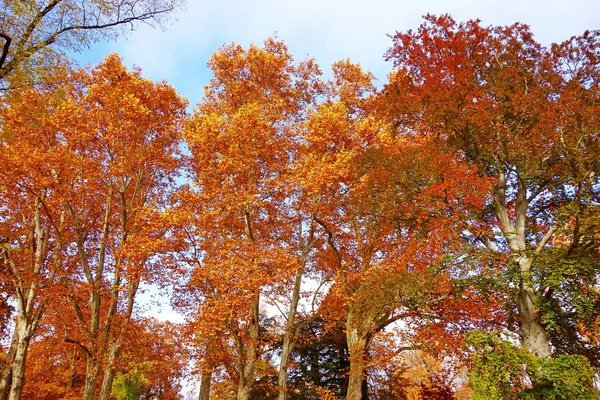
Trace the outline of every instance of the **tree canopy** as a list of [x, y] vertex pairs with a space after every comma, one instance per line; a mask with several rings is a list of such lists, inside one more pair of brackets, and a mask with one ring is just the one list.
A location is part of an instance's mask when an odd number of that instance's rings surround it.
[[[386, 55], [393, 68], [381, 88], [374, 83], [375, 76], [349, 60], [340, 60], [324, 73], [314, 59], [295, 60], [284, 42], [275, 37], [245, 48], [235, 43], [221, 46], [207, 63], [213, 75], [201, 102], [188, 114], [187, 103], [168, 83], [146, 80], [139, 69], [128, 70], [117, 54], [109, 55], [98, 66], [61, 68], [48, 64], [51, 75], [36, 72], [50, 46], [77, 47], [114, 33], [124, 24], [161, 18], [177, 4], [159, 1], [116, 2], [55, 0], [48, 3], [7, 1], [0, 17], [0, 38], [4, 40], [0, 68], [2, 84], [34, 74], [38, 84], [13, 87], [0, 98], [0, 328], [3, 344], [0, 360], [0, 400], [76, 398], [93, 399], [180, 399], [183, 379], [201, 382], [199, 400], [222, 399], [595, 399], [599, 396], [600, 339], [600, 32], [594, 30], [547, 47], [535, 41], [527, 25], [484, 26], [478, 21], [456, 22], [449, 16], [426, 16], [420, 28], [395, 34]], [[160, 299], [185, 317], [179, 324], [148, 317], [139, 296], [149, 285], [171, 295]]]

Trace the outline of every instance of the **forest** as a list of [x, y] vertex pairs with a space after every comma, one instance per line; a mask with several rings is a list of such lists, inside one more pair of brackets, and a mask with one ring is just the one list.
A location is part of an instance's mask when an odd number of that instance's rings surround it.
[[[599, 400], [600, 394], [600, 31], [588, 31], [547, 47], [536, 41], [528, 25], [487, 26], [476, 20], [457, 22], [448, 15], [426, 15], [419, 27], [390, 36], [386, 57], [391, 71], [383, 81], [347, 58], [322, 70], [315, 59], [296, 60], [278, 36], [245, 47], [235, 43], [221, 46], [208, 61], [212, 76], [201, 102], [192, 106], [167, 83], [144, 79], [141, 69], [128, 69], [116, 53], [94, 66], [79, 66], [67, 52], [120, 34], [130, 24], [164, 20], [178, 5], [176, 1], [3, 0], [0, 26], [0, 400], [37, 399], [185, 399], [186, 381], [200, 388], [197, 399], [337, 400], [497, 400]], [[184, 322], [169, 322], [147, 313], [146, 291], [159, 291], [159, 300], [184, 316]]]

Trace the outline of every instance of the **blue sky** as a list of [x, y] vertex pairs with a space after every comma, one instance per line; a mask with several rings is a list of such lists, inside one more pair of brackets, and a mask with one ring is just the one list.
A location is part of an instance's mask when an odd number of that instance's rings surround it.
[[308, 55], [315, 58], [325, 72], [333, 61], [349, 58], [372, 72], [383, 82], [391, 64], [384, 62], [383, 54], [391, 44], [388, 34], [417, 28], [426, 13], [438, 14], [449, 13], [457, 21], [479, 18], [484, 25], [507, 25], [518, 21], [530, 25], [537, 40], [543, 44], [562, 41], [587, 29], [600, 29], [600, 0], [351, 0], [306, 0], [302, 1], [280, 0], [187, 0], [187, 5], [173, 14], [174, 19], [162, 30], [143, 25], [115, 41], [96, 44], [90, 49], [75, 56], [80, 62], [95, 64], [108, 54], [115, 52], [120, 54], [128, 66], [136, 65], [142, 68], [144, 76], [157, 80], [164, 79], [172, 85], [194, 105], [200, 101], [210, 77], [206, 64], [212, 53], [225, 43], [235, 42], [246, 46], [250, 43], [259, 43], [275, 33], [285, 41], [296, 60], [304, 59]]

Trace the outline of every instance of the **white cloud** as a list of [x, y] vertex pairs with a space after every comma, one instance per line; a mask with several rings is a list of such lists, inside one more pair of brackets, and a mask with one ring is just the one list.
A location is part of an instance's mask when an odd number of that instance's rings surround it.
[[383, 79], [390, 66], [383, 61], [383, 54], [392, 43], [386, 34], [417, 28], [421, 22], [421, 16], [427, 13], [438, 14], [449, 13], [458, 21], [480, 18], [484, 24], [504, 25], [519, 21], [530, 25], [537, 39], [545, 44], [566, 39], [587, 29], [600, 28], [600, 3], [596, 0], [489, 0], [368, 0], [306, 0], [302, 1], [282, 0], [189, 0], [186, 8], [175, 15], [177, 19], [163, 31], [143, 26], [117, 42], [96, 48], [94, 55], [87, 54], [83, 57], [96, 63], [102, 52], [118, 51], [127, 63], [140, 66], [146, 75], [154, 79], [166, 79], [194, 102], [199, 101], [210, 76], [205, 64], [212, 53], [225, 43], [236, 42], [246, 45], [251, 42], [259, 43], [275, 32], [285, 41], [297, 59], [303, 59], [307, 53], [316, 59], [325, 71], [333, 61], [350, 57]]

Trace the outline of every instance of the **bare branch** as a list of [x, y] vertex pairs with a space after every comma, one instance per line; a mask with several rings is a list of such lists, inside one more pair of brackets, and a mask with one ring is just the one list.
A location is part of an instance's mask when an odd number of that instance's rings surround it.
[[1, 70], [5, 62], [8, 55], [9, 49], [12, 42], [12, 38], [6, 34], [0, 32], [0, 38], [3, 38], [5, 42], [2, 50], [2, 54], [0, 56], [0, 70]]
[[534, 254], [540, 254], [540, 253], [556, 231], [557, 229], [556, 224], [549, 229], [541, 240], [538, 244], [534, 252]]
[[338, 250], [334, 242], [333, 238], [333, 234], [331, 231], [323, 221], [319, 219], [314, 215], [313, 216], [313, 220], [318, 224], [324, 229], [328, 236], [328, 242], [330, 246], [334, 252], [336, 259], [336, 263], [341, 269], [342, 265], [342, 261]]

